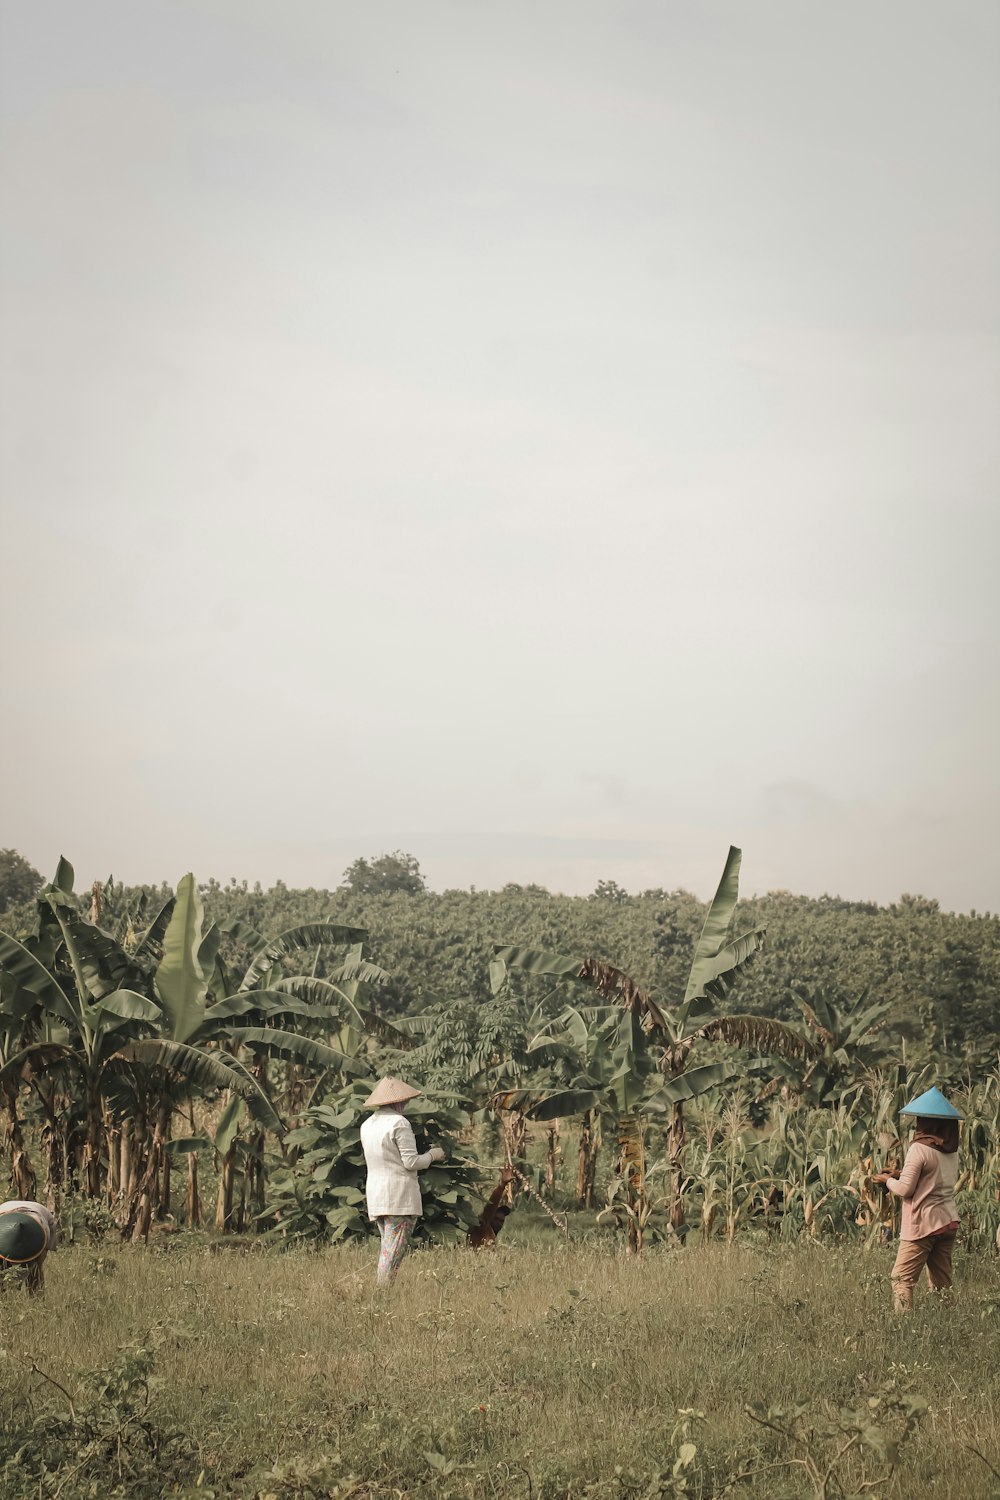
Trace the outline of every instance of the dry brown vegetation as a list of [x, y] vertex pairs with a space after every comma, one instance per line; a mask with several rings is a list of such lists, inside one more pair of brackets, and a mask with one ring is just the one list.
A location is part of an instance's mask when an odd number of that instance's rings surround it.
[[[982, 1500], [993, 1493], [1000, 1465], [1000, 1262], [965, 1257], [951, 1307], [924, 1295], [910, 1320], [892, 1317], [887, 1278], [892, 1251], [746, 1244], [652, 1251], [630, 1263], [603, 1245], [510, 1246], [485, 1254], [434, 1249], [412, 1255], [389, 1294], [372, 1292], [372, 1251], [357, 1246], [311, 1253], [217, 1251], [177, 1235], [158, 1253], [71, 1247], [50, 1259], [44, 1299], [30, 1299], [8, 1288], [0, 1297], [0, 1406], [8, 1455], [25, 1442], [25, 1454], [0, 1477], [1, 1497], [178, 1494], [187, 1496], [470, 1497], [787, 1496], [852, 1494], [888, 1470], [876, 1446], [856, 1442], [820, 1492], [804, 1466], [785, 1466], [809, 1449], [822, 1465], [837, 1451], [847, 1412], [865, 1409], [889, 1442], [905, 1424], [896, 1400], [925, 1396], [929, 1406], [900, 1446], [895, 1473], [875, 1491], [898, 1500]], [[154, 1361], [150, 1396], [123, 1397], [112, 1381], [102, 1401], [125, 1408], [116, 1461], [113, 1434], [72, 1474], [68, 1464], [40, 1483], [31, 1465], [51, 1436], [51, 1414], [86, 1406], [87, 1371], [112, 1369], [124, 1350]], [[795, 1420], [806, 1447], [747, 1414], [747, 1403], [784, 1411], [808, 1403]], [[141, 1421], [152, 1427], [159, 1452], [142, 1454]]]

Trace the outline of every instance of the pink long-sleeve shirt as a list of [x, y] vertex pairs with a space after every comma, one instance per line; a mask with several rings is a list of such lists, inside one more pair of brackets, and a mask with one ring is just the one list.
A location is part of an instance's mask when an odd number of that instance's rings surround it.
[[908, 1149], [899, 1178], [890, 1177], [886, 1184], [890, 1192], [903, 1201], [900, 1238], [904, 1240], [916, 1240], [944, 1229], [958, 1218], [955, 1190], [958, 1177], [958, 1153], [944, 1154], [925, 1144], [914, 1142]]

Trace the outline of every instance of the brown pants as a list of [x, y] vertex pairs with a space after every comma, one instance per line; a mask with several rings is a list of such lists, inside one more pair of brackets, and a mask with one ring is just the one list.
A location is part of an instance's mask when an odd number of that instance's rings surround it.
[[929, 1235], [916, 1240], [901, 1240], [891, 1275], [895, 1297], [896, 1311], [908, 1311], [913, 1309], [913, 1293], [922, 1271], [925, 1267], [933, 1290], [946, 1290], [952, 1287], [952, 1254], [957, 1232], [947, 1234]]

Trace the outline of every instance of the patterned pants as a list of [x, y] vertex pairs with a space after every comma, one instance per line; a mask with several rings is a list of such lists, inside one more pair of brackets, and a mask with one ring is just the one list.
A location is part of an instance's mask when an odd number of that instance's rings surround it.
[[405, 1255], [417, 1220], [417, 1216], [380, 1216], [375, 1219], [381, 1235], [381, 1246], [377, 1274], [377, 1285], [387, 1285], [392, 1282]]

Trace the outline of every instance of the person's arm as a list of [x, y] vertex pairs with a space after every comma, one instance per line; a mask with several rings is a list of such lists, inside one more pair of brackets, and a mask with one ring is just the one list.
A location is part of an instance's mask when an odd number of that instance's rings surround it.
[[922, 1153], [912, 1145], [907, 1153], [902, 1170], [898, 1177], [887, 1177], [885, 1185], [892, 1194], [904, 1200], [908, 1200], [913, 1196], [923, 1171], [924, 1162]]
[[57, 1249], [58, 1241], [58, 1222], [53, 1212], [43, 1206], [43, 1214], [48, 1232], [48, 1249], [50, 1253]]
[[435, 1158], [435, 1148], [425, 1153], [418, 1153], [412, 1128], [405, 1117], [401, 1117], [392, 1132], [404, 1169], [409, 1172], [416, 1173], [429, 1167], [435, 1159], [441, 1159], [443, 1153]]

